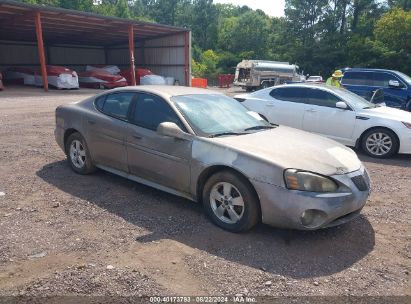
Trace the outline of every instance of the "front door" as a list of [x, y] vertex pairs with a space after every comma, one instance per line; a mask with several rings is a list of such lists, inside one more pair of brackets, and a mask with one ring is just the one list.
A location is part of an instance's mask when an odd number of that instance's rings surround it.
[[336, 103], [342, 100], [330, 92], [319, 89], [314, 89], [310, 88], [307, 93], [307, 97], [309, 105], [307, 107], [304, 114], [303, 125], [303, 129], [307, 131], [323, 135], [338, 141], [346, 145], [353, 145], [353, 141], [352, 137], [356, 121], [355, 111], [348, 109], [342, 109], [336, 108]]
[[130, 122], [127, 127], [126, 144], [128, 159], [129, 170], [131, 174], [176, 190], [182, 192], [189, 193], [190, 185], [190, 170], [191, 150], [192, 142], [188, 140], [183, 140], [159, 135], [156, 131], [159, 124], [163, 122], [174, 122], [185, 131], [185, 127], [174, 111], [167, 102], [158, 96], [146, 93], [139, 93], [130, 116]]
[[[384, 92], [384, 101], [387, 106], [399, 108], [404, 107], [407, 100], [408, 93], [407, 91], [407, 87], [404, 82], [394, 75], [389, 73], [383, 72], [374, 72], [374, 84], [376, 88], [383, 88]], [[397, 81], [400, 86], [398, 87], [390, 87], [389, 84], [390, 81]]]
[[125, 145], [125, 136], [127, 128], [127, 116], [130, 106], [135, 94], [131, 92], [119, 92], [101, 96], [94, 102], [98, 112], [89, 112], [85, 118], [84, 122], [87, 126], [86, 141], [93, 160], [95, 164], [106, 166], [110, 168], [127, 172], [128, 169]]

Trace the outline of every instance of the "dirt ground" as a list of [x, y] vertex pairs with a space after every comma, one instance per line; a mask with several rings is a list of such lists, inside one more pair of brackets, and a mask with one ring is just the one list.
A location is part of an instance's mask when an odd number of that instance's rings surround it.
[[43, 92], [39, 89], [14, 87], [0, 93], [0, 193], [0, 238], [0, 295], [117, 295], [128, 296], [179, 295], [186, 296], [203, 295], [214, 296], [239, 294], [252, 296], [353, 295], [387, 296], [410, 295], [411, 221], [410, 215], [411, 195], [411, 156], [400, 156], [387, 160], [374, 160], [357, 152], [370, 172], [373, 184], [373, 192], [360, 218], [344, 226], [313, 232], [288, 231], [260, 225], [248, 233], [232, 234], [217, 228], [206, 218], [200, 205], [102, 171], [89, 176], [80, 176], [71, 171], [54, 139], [54, 110], [59, 105], [85, 98], [99, 91], [89, 90]]

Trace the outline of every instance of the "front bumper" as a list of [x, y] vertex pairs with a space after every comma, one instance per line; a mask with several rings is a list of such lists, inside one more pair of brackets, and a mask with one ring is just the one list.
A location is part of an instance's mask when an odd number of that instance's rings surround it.
[[60, 148], [65, 152], [64, 141], [64, 134], [65, 130], [62, 128], [58, 126], [57, 125], [54, 131], [55, 139]]
[[[269, 225], [277, 227], [304, 230], [312, 230], [334, 226], [350, 221], [359, 215], [366, 202], [370, 192], [370, 180], [366, 169], [363, 167], [358, 170], [347, 174], [330, 176], [337, 182], [339, 186], [338, 192], [330, 193], [320, 193], [292, 190], [261, 182], [252, 181], [259, 196], [262, 214], [262, 222]], [[312, 223], [308, 224], [306, 219], [309, 215], [316, 219]]]
[[404, 135], [400, 137], [400, 144], [399, 153], [407, 154], [411, 154], [411, 130], [409, 129], [407, 129], [403, 132], [402, 132]]

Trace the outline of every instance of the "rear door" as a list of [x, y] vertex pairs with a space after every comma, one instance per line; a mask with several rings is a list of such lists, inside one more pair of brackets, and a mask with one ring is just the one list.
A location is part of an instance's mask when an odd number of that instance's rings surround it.
[[186, 131], [185, 127], [175, 112], [166, 101], [156, 95], [145, 93], [139, 93], [130, 116], [130, 122], [127, 127], [126, 138], [126, 142], [129, 170], [131, 174], [167, 187], [172, 188], [181, 192], [189, 193], [190, 185], [190, 170], [191, 150], [192, 142], [188, 140], [183, 140], [159, 135], [156, 131], [159, 124], [163, 122], [173, 122], [180, 126], [182, 130]]
[[368, 100], [372, 97], [372, 92], [376, 90], [376, 88], [374, 85], [373, 72], [361, 71], [346, 71], [343, 77], [341, 82], [343, 86], [347, 89], [360, 96]]
[[271, 123], [279, 124], [301, 129], [302, 127], [303, 118], [307, 100], [306, 99], [306, 93], [307, 89], [302, 87], [297, 87], [291, 86], [289, 87], [281, 87], [272, 89], [267, 97], [267, 104], [265, 105], [266, 109], [267, 117]]
[[324, 135], [340, 142], [346, 145], [352, 145], [353, 143], [352, 137], [356, 121], [355, 116], [356, 118], [355, 112], [350, 109], [342, 109], [336, 108], [336, 103], [342, 99], [332, 93], [318, 88], [309, 88], [307, 91], [307, 97], [309, 104], [304, 112], [303, 129], [310, 132]]
[[[400, 79], [395, 75], [391, 73], [386, 72], [382, 72], [376, 71], [374, 74], [374, 84], [376, 88], [382, 88], [384, 91], [384, 101], [387, 106], [399, 108], [404, 107], [408, 96], [407, 85]], [[390, 81], [396, 81], [401, 85], [398, 87], [390, 87], [389, 84]]]
[[84, 122], [87, 126], [87, 144], [93, 160], [96, 164], [106, 166], [110, 168], [127, 172], [128, 169], [125, 146], [125, 137], [127, 126], [127, 117], [130, 106], [133, 99], [136, 95], [132, 92], [117, 92], [99, 97], [95, 102], [98, 112], [91, 112], [85, 117], [86, 121]]

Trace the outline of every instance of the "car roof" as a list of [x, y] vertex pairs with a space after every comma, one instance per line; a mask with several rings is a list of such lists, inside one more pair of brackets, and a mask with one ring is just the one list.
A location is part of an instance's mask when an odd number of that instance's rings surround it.
[[325, 83], [317, 83], [307, 82], [304, 82], [300, 83], [293, 83], [280, 85], [269, 88], [271, 89], [285, 87], [300, 87], [305, 88], [303, 87], [310, 88], [320, 88], [330, 90], [334, 90], [334, 89], [338, 90], [338, 88], [324, 84]]
[[351, 72], [389, 72], [396, 73], [396, 71], [387, 69], [383, 69], [369, 68], [347, 68], [344, 73]]
[[199, 88], [182, 86], [162, 85], [140, 85], [138, 86], [131, 86], [118, 88], [110, 90], [105, 92], [105, 94], [121, 91], [123, 92], [126, 91], [145, 92], [155, 94], [168, 99], [174, 96], [188, 95], [199, 94], [222, 94], [222, 93], [211, 90]]

